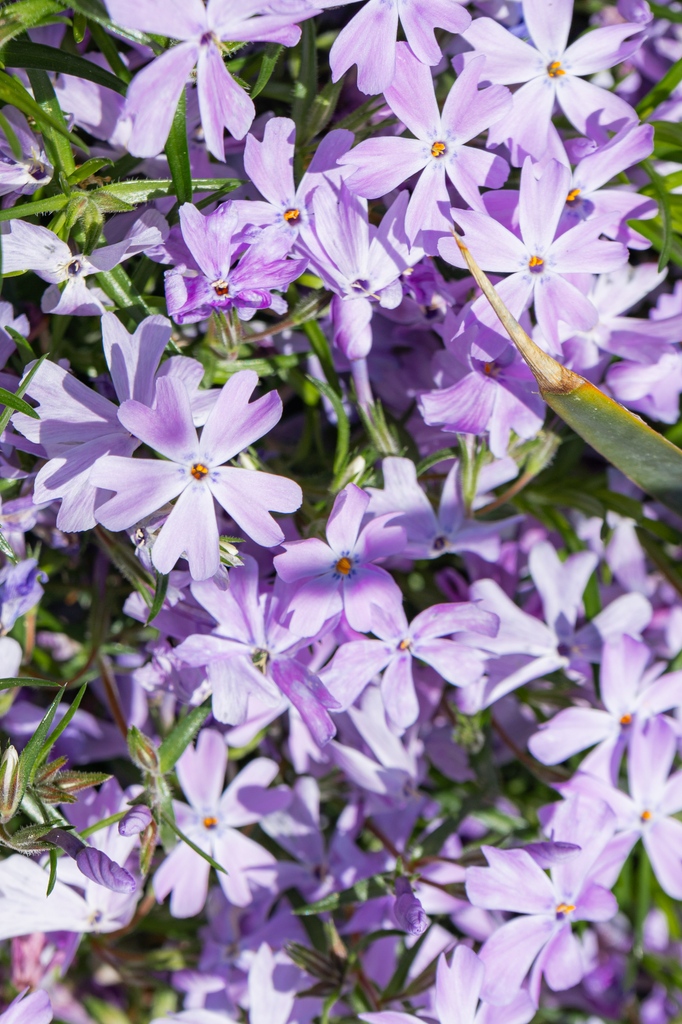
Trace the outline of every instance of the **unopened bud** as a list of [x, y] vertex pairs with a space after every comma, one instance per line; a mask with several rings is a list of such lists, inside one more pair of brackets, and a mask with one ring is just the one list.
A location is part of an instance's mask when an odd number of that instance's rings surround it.
[[155, 849], [157, 844], [158, 832], [156, 823], [153, 818], [141, 836], [140, 855], [139, 854], [140, 871], [143, 877], [146, 877], [150, 870]]
[[120, 835], [126, 837], [137, 835], [145, 830], [152, 820], [152, 815], [150, 810], [147, 806], [140, 804], [132, 807], [118, 824], [118, 830]]
[[19, 756], [14, 746], [10, 745], [4, 753], [0, 762], [0, 823], [5, 824], [13, 817], [16, 812], [22, 797], [19, 764]]
[[134, 763], [142, 770], [154, 773], [158, 772], [159, 768], [159, 762], [156, 748], [152, 740], [146, 736], [135, 726], [131, 726], [128, 731], [127, 739], [130, 755]]
[[413, 892], [408, 880], [403, 877], [398, 877], [395, 882], [396, 901], [394, 907], [394, 914], [399, 926], [412, 935], [419, 936], [425, 931], [429, 924], [429, 919], [420, 902]]

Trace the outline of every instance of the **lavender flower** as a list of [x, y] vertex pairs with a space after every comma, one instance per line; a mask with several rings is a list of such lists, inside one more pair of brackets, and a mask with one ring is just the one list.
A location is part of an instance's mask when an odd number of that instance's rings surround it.
[[272, 428], [281, 416], [281, 400], [276, 392], [271, 392], [249, 405], [249, 399], [259, 380], [253, 371], [241, 371], [233, 375], [221, 391], [199, 438], [194, 428], [188, 392], [182, 383], [167, 376], [157, 381], [155, 406], [151, 409], [134, 399], [123, 403], [119, 411], [119, 420], [128, 431], [164, 456], [164, 460], [132, 460], [116, 455], [101, 456], [89, 477], [94, 485], [116, 493], [96, 510], [97, 520], [112, 530], [126, 530], [173, 499], [179, 498], [153, 544], [152, 560], [159, 572], [168, 573], [182, 555], [186, 556], [194, 579], [205, 579], [215, 575], [220, 565], [218, 529], [214, 498], [249, 536], [261, 545], [274, 546], [282, 541], [284, 535], [268, 511], [293, 512], [301, 503], [301, 492], [297, 483], [281, 477], [223, 465]]
[[35, 559], [27, 559], [16, 564], [8, 564], [0, 570], [0, 625], [3, 631], [8, 632], [19, 618], [36, 605], [43, 595], [43, 588], [41, 584], [47, 581], [47, 575], [39, 569]]
[[408, 879], [399, 876], [395, 882], [395, 890], [396, 898], [394, 906], [394, 913], [398, 923], [408, 934], [418, 936], [424, 932], [430, 923], [419, 900], [415, 897]]
[[327, 544], [316, 538], [284, 543], [285, 552], [275, 557], [274, 562], [278, 575], [287, 583], [296, 584], [289, 603], [291, 617], [287, 623], [292, 631], [301, 636], [314, 636], [320, 631], [325, 622], [343, 610], [352, 628], [365, 631], [372, 620], [372, 605], [401, 598], [399, 589], [388, 572], [373, 563], [401, 550], [406, 542], [403, 527], [388, 524], [397, 517], [391, 514], [376, 517], [362, 528], [362, 522], [369, 504], [369, 495], [353, 484], [348, 484], [336, 499], [326, 527]]
[[49, 996], [43, 989], [29, 994], [23, 992], [18, 995], [4, 1012], [0, 1013], [0, 1024], [50, 1024], [53, 1018], [53, 1013]]

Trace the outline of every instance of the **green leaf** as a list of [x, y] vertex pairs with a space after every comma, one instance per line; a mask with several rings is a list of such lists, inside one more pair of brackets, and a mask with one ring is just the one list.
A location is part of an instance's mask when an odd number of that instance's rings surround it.
[[662, 244], [658, 266], [659, 272], [665, 268], [670, 260], [673, 240], [673, 234], [672, 215], [670, 199], [662, 178], [656, 171], [649, 160], [644, 160], [641, 165], [650, 178], [659, 206], [663, 232]]
[[81, 57], [43, 44], [13, 40], [3, 46], [0, 56], [7, 66], [28, 69], [34, 69], [68, 75], [87, 80], [123, 95], [126, 91], [126, 85], [117, 77], [96, 64]]
[[162, 814], [162, 818], [164, 822], [178, 837], [182, 841], [217, 871], [228, 875], [227, 870], [219, 864], [207, 853], [189, 839], [166, 814]]
[[[663, 251], [664, 236], [660, 217], [654, 219], [645, 221], [634, 220], [628, 221], [628, 224], [650, 241], [659, 253]], [[670, 260], [679, 266], [682, 266], [682, 245], [674, 235], [670, 247]]]
[[210, 707], [208, 703], [194, 708], [183, 718], [177, 723], [171, 732], [163, 741], [158, 749], [159, 767], [162, 774], [169, 772], [175, 765], [179, 758], [198, 732], [210, 713]]
[[46, 740], [47, 735], [63, 695], [63, 691], [61, 688], [50, 705], [32, 737], [28, 742], [21, 754], [19, 759], [21, 792], [24, 793], [27, 785], [33, 782], [34, 775], [37, 768], [40, 751]]
[[442, 461], [452, 459], [458, 457], [458, 449], [450, 447], [441, 449], [434, 453], [426, 457], [417, 464], [417, 477], [421, 476], [434, 466]]
[[[110, 30], [112, 21], [103, 3], [98, 0], [75, 0], [68, 4], [72, 9], [84, 15], [90, 20]], [[150, 47], [156, 53], [160, 53], [162, 48], [156, 40], [145, 33], [124, 27], [117, 24], [115, 30], [117, 35], [130, 41]]]
[[48, 198], [18, 205], [4, 210], [0, 210], [0, 223], [14, 219], [40, 215], [46, 213], [50, 213], [58, 211], [66, 207], [69, 201], [69, 197], [63, 194], [57, 194]]
[[76, 136], [69, 132], [63, 121], [53, 116], [48, 106], [39, 104], [23, 86], [19, 80], [1, 72], [0, 77], [0, 101], [15, 106], [28, 116], [34, 118], [45, 140], [45, 134], [51, 131], [80, 146], [85, 147]]
[[[329, 384], [337, 394], [341, 395], [341, 386], [334, 365], [327, 339], [319, 324], [316, 320], [308, 320], [303, 323], [299, 320], [315, 354], [319, 360], [326, 379]], [[320, 312], [320, 298], [324, 303], [325, 297], [314, 297], [315, 307]]]
[[253, 87], [250, 94], [252, 99], [259, 95], [270, 79], [274, 71], [277, 62], [284, 49], [284, 45], [273, 43], [267, 43], [261, 61], [259, 73], [256, 82]]
[[185, 89], [183, 89], [176, 109], [165, 149], [175, 193], [179, 205], [192, 202], [192, 181], [187, 137]]
[[[46, 353], [38, 359], [32, 368], [27, 372], [19, 386], [14, 396], [16, 398], [21, 398], [27, 390], [31, 380], [44, 360], [48, 357]], [[4, 432], [14, 411], [8, 404], [0, 415], [0, 435]]]
[[676, 512], [682, 513], [682, 451], [650, 427], [639, 417], [625, 409], [585, 379], [562, 366], [536, 345], [511, 315], [494, 288], [458, 235], [454, 235], [471, 273], [493, 308], [510, 337], [533, 372], [544, 400], [576, 433], [643, 490]]
[[388, 882], [389, 876], [378, 876], [361, 880], [351, 887], [340, 892], [332, 893], [322, 899], [293, 911], [296, 916], [308, 916], [333, 910], [339, 907], [351, 905], [357, 902], [363, 903], [370, 899], [386, 895], [390, 891]]
[[642, 120], [646, 119], [660, 104], [666, 100], [682, 80], [682, 58], [670, 67], [658, 84], [636, 105], [636, 110]]
[[[166, 179], [154, 180], [141, 179], [132, 181], [117, 182], [97, 189], [88, 191], [87, 195], [97, 201], [104, 196], [112, 196], [132, 205], [136, 205], [163, 198], [176, 195], [175, 186], [172, 180]], [[229, 192], [239, 187], [242, 183], [241, 179], [191, 179], [191, 192]]]
[[61, 684], [48, 680], [31, 677], [9, 677], [0, 679], [0, 690], [4, 690], [16, 688], [24, 686], [35, 687], [51, 687], [49, 688], [61, 687]]
[[[75, 162], [71, 143], [77, 141], [69, 132], [51, 81], [46, 71], [38, 69], [28, 69], [28, 76], [35, 99], [42, 114], [44, 123], [41, 128], [46, 153], [57, 174], [61, 172], [67, 176], [75, 170]], [[78, 143], [83, 149], [87, 149], [83, 143]]]
[[153, 601], [146, 621], [146, 625], [150, 625], [159, 613], [163, 605], [167, 591], [169, 578], [169, 574], [161, 574], [157, 574], [155, 591]]
[[145, 317], [155, 312], [147, 303], [145, 299], [134, 287], [124, 268], [120, 265], [107, 272], [101, 272], [95, 275], [97, 281], [115, 306], [120, 310], [125, 310], [136, 323], [140, 323]]
[[24, 365], [35, 359], [35, 354], [30, 344], [22, 334], [9, 325], [5, 325], [3, 328], [16, 344], [18, 352]]
[[347, 415], [340, 397], [328, 384], [306, 374], [306, 379], [312, 384], [314, 388], [328, 399], [332, 405], [337, 418], [337, 441], [333, 468], [334, 476], [340, 474], [345, 467], [349, 450], [350, 428]]
[[58, 20], [57, 16], [64, 9], [64, 5], [53, 0], [20, 0], [11, 5], [6, 5], [0, 17], [0, 43], [10, 39], [29, 28]]
[[672, 8], [661, 4], [653, 2], [653, 0], [649, 0], [649, 6], [654, 17], [666, 20], [672, 23], [682, 23], [682, 11], [670, 9]]
[[292, 105], [292, 117], [298, 129], [301, 129], [306, 115], [314, 100], [317, 90], [317, 57], [315, 24], [313, 18], [303, 22], [301, 39], [299, 44], [300, 56], [300, 68], [298, 77], [294, 85], [294, 97]]
[[0, 550], [13, 564], [17, 563], [18, 559], [11, 546], [8, 542], [2, 531], [0, 531]]
[[316, 95], [306, 115], [301, 140], [302, 144], [306, 145], [327, 126], [335, 111], [344, 83], [343, 77], [336, 82], [329, 81]]
[[89, 177], [94, 175], [102, 168], [106, 166], [111, 166], [112, 162], [110, 159], [102, 158], [92, 158], [81, 165], [71, 174], [67, 178], [69, 185], [75, 185], [80, 183]]
[[40, 419], [39, 415], [36, 410], [21, 398], [14, 393], [0, 387], [0, 404], [5, 406], [15, 411], [18, 411], [34, 419]]
[[55, 887], [57, 879], [57, 868], [58, 858], [56, 849], [52, 848], [49, 852], [49, 862], [50, 866], [48, 882], [46, 893], [46, 897], [49, 897], [53, 891]]
[[66, 729], [72, 720], [79, 706], [86, 691], [88, 683], [86, 682], [81, 687], [71, 704], [62, 718], [43, 745], [37, 757], [37, 763], [39, 764], [44, 761], [50, 750], [59, 737]]

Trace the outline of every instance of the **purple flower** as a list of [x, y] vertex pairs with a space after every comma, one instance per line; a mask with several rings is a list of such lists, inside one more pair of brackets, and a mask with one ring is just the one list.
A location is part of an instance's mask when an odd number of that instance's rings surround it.
[[[454, 461], [444, 481], [437, 513], [418, 481], [416, 467], [410, 459], [390, 456], [382, 461], [383, 489], [367, 487], [370, 497], [369, 513], [373, 515], [385, 514], [391, 512], [400, 513], [395, 522], [405, 529], [407, 538], [404, 554], [413, 559], [434, 559], [448, 553], [473, 552], [492, 563], [498, 559], [500, 550], [500, 532], [514, 520], [499, 520], [493, 523], [479, 522], [467, 516], [462, 490], [461, 467], [458, 459]], [[501, 459], [480, 468], [478, 479], [477, 495], [473, 503], [474, 508], [486, 502], [485, 492], [514, 478], [519, 470], [512, 459]]]
[[372, 343], [372, 301], [378, 301], [383, 308], [395, 309], [403, 300], [403, 290], [399, 277], [405, 269], [419, 262], [423, 254], [421, 250], [410, 249], [404, 230], [404, 217], [408, 196], [406, 192], [401, 193], [385, 214], [378, 229], [369, 224], [367, 201], [353, 194], [343, 180], [338, 188], [330, 184], [320, 185], [313, 194], [314, 225], [302, 240], [313, 268], [335, 294], [331, 308], [335, 343], [350, 360], [358, 360], [367, 357]]
[[430, 922], [419, 900], [414, 894], [408, 879], [403, 877], [398, 877], [395, 881], [395, 892], [396, 898], [393, 910], [396, 919], [400, 927], [404, 929], [409, 935], [420, 936], [428, 927]]
[[29, 994], [23, 992], [18, 995], [4, 1012], [0, 1013], [0, 1024], [50, 1024], [53, 1018], [53, 1012], [48, 994], [43, 989]]
[[487, 434], [490, 450], [497, 459], [506, 456], [512, 431], [520, 438], [528, 439], [535, 436], [541, 428], [544, 420], [544, 403], [538, 394], [536, 380], [513, 346], [507, 346], [493, 359], [475, 344], [479, 328], [470, 325], [450, 339], [445, 352], [436, 354], [435, 363], [439, 388], [419, 396], [420, 410], [427, 425], [442, 425], [443, 430], [460, 433]]
[[265, 200], [234, 200], [231, 205], [238, 214], [240, 225], [275, 228], [284, 235], [290, 247], [295, 243], [301, 230], [309, 226], [312, 216], [312, 196], [315, 188], [326, 180], [340, 179], [340, 170], [337, 166], [338, 158], [348, 151], [353, 140], [352, 132], [340, 129], [330, 132], [321, 139], [310, 164], [297, 187], [294, 180], [295, 124], [290, 118], [273, 117], [266, 123], [261, 142], [252, 133], [247, 136], [244, 154], [244, 165], [246, 172]]
[[345, 709], [351, 705], [371, 680], [382, 671], [381, 691], [385, 709], [392, 723], [402, 729], [409, 727], [418, 718], [419, 706], [413, 679], [413, 664], [415, 659], [430, 665], [448, 682], [457, 686], [466, 686], [480, 679], [485, 669], [486, 655], [459, 644], [449, 637], [464, 631], [494, 636], [499, 626], [498, 618], [469, 603], [433, 605], [417, 615], [409, 625], [400, 601], [387, 600], [380, 606], [376, 603], [371, 610], [371, 629], [379, 640], [356, 640], [342, 645], [322, 674], [323, 681]]
[[343, 610], [351, 627], [364, 632], [372, 626], [372, 604], [384, 605], [387, 600], [401, 600], [400, 590], [388, 572], [372, 563], [402, 550], [405, 544], [405, 532], [402, 527], [388, 524], [395, 518], [395, 514], [377, 516], [362, 528], [362, 522], [369, 504], [369, 495], [354, 484], [348, 484], [336, 498], [326, 528], [327, 544], [317, 538], [284, 543], [285, 552], [275, 557], [274, 562], [278, 575], [287, 583], [296, 584], [288, 606], [292, 614], [288, 624], [292, 631], [301, 636], [314, 636], [320, 631], [325, 622]]
[[[61, 499], [62, 503], [57, 518], [57, 527], [68, 532], [88, 529], [96, 525], [95, 510], [105, 497], [89, 479], [91, 469], [101, 457], [111, 454], [129, 456], [139, 444], [118, 421], [116, 406], [56, 363], [45, 360], [38, 369], [27, 390], [27, 395], [38, 403], [39, 421], [20, 413], [14, 415], [13, 423], [32, 442], [42, 445], [49, 460], [39, 471], [35, 480], [34, 503], [39, 504]], [[148, 405], [154, 400], [156, 369], [171, 334], [170, 322], [159, 316], [146, 317], [131, 337], [113, 313], [105, 313], [102, 319], [103, 348], [119, 401], [133, 398]], [[179, 372], [180, 368], [175, 360], [167, 360], [161, 372]], [[182, 371], [193, 365], [201, 373], [201, 366], [183, 356]]]
[[273, 591], [266, 590], [259, 594], [258, 563], [245, 554], [244, 565], [230, 570], [230, 589], [222, 591], [210, 581], [191, 586], [194, 599], [213, 616], [217, 624], [211, 635], [193, 633], [174, 650], [178, 660], [194, 667], [207, 667], [208, 678], [213, 688], [213, 714], [218, 721], [234, 725], [243, 723], [248, 717], [250, 698], [255, 697], [278, 713], [282, 710], [282, 695], [297, 708], [316, 742], [322, 747], [336, 731], [328, 710], [336, 710], [340, 707], [317, 675], [306, 666], [304, 658], [297, 657], [309, 644], [280, 624], [279, 620], [288, 607], [279, 580]]
[[[517, 318], [533, 301], [538, 325], [549, 341], [558, 346], [558, 325], [561, 320], [574, 327], [587, 331], [597, 323], [598, 315], [593, 305], [565, 275], [613, 271], [626, 263], [628, 256], [626, 246], [599, 238], [607, 224], [604, 217], [590, 219], [556, 237], [569, 190], [570, 169], [551, 159], [541, 167], [528, 158], [523, 165], [519, 198], [519, 220], [520, 238], [501, 223], [478, 211], [452, 211], [456, 221], [463, 228], [466, 242], [482, 269], [511, 274], [498, 287], [499, 293]], [[445, 238], [438, 243], [441, 256], [455, 266], [464, 267], [464, 262], [454, 238]], [[473, 304], [472, 311], [480, 316], [486, 311], [487, 300], [482, 296]]]
[[0, 570], [0, 626], [5, 633], [11, 630], [18, 618], [35, 606], [43, 597], [43, 588], [40, 584], [47, 581], [47, 576], [42, 570], [38, 569], [36, 560], [32, 558], [13, 564], [8, 564]]
[[284, 233], [260, 235], [232, 268], [236, 247], [233, 236], [238, 226], [238, 214], [230, 203], [225, 203], [213, 213], [205, 216], [191, 203], [184, 203], [180, 211], [182, 235], [192, 259], [190, 265], [182, 265], [166, 272], [165, 279], [166, 295], [169, 313], [178, 323], [191, 323], [207, 319], [213, 311], [228, 311], [235, 308], [241, 320], [249, 320], [258, 309], [271, 308], [280, 313], [286, 312], [287, 305], [281, 297], [272, 294], [272, 289], [283, 290], [304, 271], [307, 264], [305, 259], [285, 259], [291, 241]]
[[590, 746], [598, 745], [582, 763], [581, 770], [606, 777], [616, 777], [623, 752], [635, 730], [650, 718], [682, 705], [682, 671], [666, 673], [663, 662], [649, 667], [650, 651], [646, 644], [625, 635], [604, 643], [600, 676], [600, 694], [605, 709], [576, 706], [564, 709], [538, 729], [527, 744], [532, 754], [545, 764], [557, 764]]
[[121, 836], [128, 837], [142, 833], [152, 821], [152, 815], [150, 809], [142, 803], [133, 807], [118, 824], [118, 831]]
[[357, 84], [362, 92], [375, 95], [386, 91], [394, 79], [396, 64], [396, 39], [399, 19], [411, 49], [418, 60], [427, 65], [437, 65], [442, 59], [441, 50], [435, 38], [434, 29], [438, 26], [454, 33], [462, 33], [471, 22], [470, 16], [459, 3], [452, 0], [369, 0], [341, 31], [333, 44], [330, 54], [333, 81], [337, 81], [354, 63], [358, 66]]
[[[421, 172], [405, 215], [405, 229], [411, 244], [424, 232], [447, 233], [451, 229], [450, 200], [446, 183], [448, 177], [464, 201], [474, 208], [482, 209], [478, 187], [500, 188], [507, 179], [509, 167], [502, 157], [465, 145], [503, 116], [511, 105], [510, 91], [500, 85], [479, 91], [478, 84], [486, 62], [482, 56], [470, 61], [458, 77], [445, 102], [442, 114], [438, 110], [431, 71], [417, 59], [406, 43], [398, 42], [396, 76], [385, 94], [386, 102], [416, 138], [380, 136], [362, 142], [338, 161], [354, 170], [346, 182], [351, 190], [369, 199], [385, 195], [416, 173]], [[435, 252], [435, 241], [426, 251]]]
[[659, 883], [664, 891], [677, 900], [682, 899], [682, 822], [676, 817], [682, 809], [682, 771], [670, 772], [675, 759], [678, 740], [676, 731], [665, 716], [656, 716], [633, 730], [628, 753], [628, 773], [629, 795], [606, 780], [588, 773], [578, 772], [569, 782], [557, 787], [567, 794], [590, 793], [606, 801], [615, 813], [619, 835], [613, 841], [623, 859], [640, 837]]
[[209, 151], [220, 161], [225, 160], [224, 133], [225, 128], [236, 138], [243, 138], [255, 117], [255, 108], [249, 96], [234, 80], [225, 66], [223, 40], [234, 42], [267, 41], [293, 45], [300, 39], [300, 29], [292, 23], [316, 12], [314, 8], [282, 14], [261, 14], [264, 4], [246, 0], [238, 5], [226, 0], [210, 0], [207, 7], [199, 0], [174, 0], [162, 9], [156, 0], [107, 0], [107, 8], [113, 20], [126, 27], [181, 40], [179, 44], [169, 49], [136, 76], [128, 89], [123, 116], [132, 119], [132, 130], [128, 146], [131, 153], [141, 157], [156, 156], [164, 147], [181, 93], [193, 68], [197, 64], [197, 87], [202, 124]]
[[[435, 989], [435, 1007], [438, 1021], [442, 1024], [527, 1024], [535, 1014], [535, 1008], [526, 990], [520, 991], [508, 1005], [501, 1007], [479, 1002], [486, 969], [480, 958], [464, 944], [458, 944], [455, 949], [449, 965], [444, 952], [438, 959]], [[384, 1012], [360, 1014], [360, 1019], [370, 1024], [421, 1024], [420, 1018], [402, 1012], [382, 1011]]]
[[573, 14], [573, 0], [562, 0], [549, 6], [546, 0], [524, 0], [523, 15], [533, 45], [522, 41], [490, 18], [476, 19], [466, 33], [465, 38], [475, 49], [487, 55], [486, 76], [491, 82], [503, 84], [525, 83], [514, 95], [512, 112], [490, 130], [489, 144], [509, 143], [515, 163], [521, 164], [527, 154], [539, 159], [545, 155], [556, 133], [551, 121], [556, 101], [568, 119], [581, 134], [607, 141], [607, 130], [614, 131], [638, 120], [635, 111], [620, 97], [581, 78], [620, 63], [637, 50], [642, 42], [642, 25], [635, 23], [617, 24], [591, 31], [566, 47]]
[[11, 221], [8, 233], [2, 235], [3, 273], [11, 273], [31, 270], [51, 285], [43, 293], [40, 306], [44, 312], [62, 315], [99, 316], [104, 312], [103, 302], [109, 301], [104, 293], [87, 288], [86, 278], [99, 272], [109, 271], [133, 255], [161, 242], [167, 233], [166, 222], [156, 210], [146, 210], [134, 223], [126, 237], [118, 242], [95, 249], [87, 256], [72, 252], [69, 245], [48, 229], [17, 219]]
[[91, 474], [91, 482], [116, 494], [97, 509], [97, 520], [111, 530], [126, 530], [175, 498], [179, 498], [154, 542], [151, 559], [160, 573], [169, 573], [180, 557], [186, 556], [193, 579], [205, 579], [216, 574], [220, 565], [219, 538], [214, 499], [256, 543], [271, 547], [280, 543], [284, 535], [268, 511], [293, 512], [301, 503], [301, 487], [287, 478], [223, 465], [270, 430], [281, 418], [282, 404], [275, 390], [249, 405], [249, 399], [259, 380], [254, 371], [238, 371], [221, 390], [199, 438], [194, 427], [188, 393], [183, 383], [168, 376], [157, 381], [155, 405], [151, 408], [135, 400], [125, 401], [119, 410], [119, 420], [128, 431], [163, 456], [163, 460], [130, 459], [115, 455], [100, 457]]
[[136, 890], [137, 884], [133, 876], [99, 849], [87, 846], [76, 836], [59, 827], [48, 832], [43, 838], [61, 849], [74, 860], [80, 872], [88, 879], [114, 892], [129, 894]]
[[[189, 839], [226, 868], [227, 873], [217, 872], [217, 878], [229, 901], [236, 906], [247, 906], [253, 899], [253, 888], [269, 886], [273, 882], [276, 865], [274, 857], [256, 842], [238, 831], [240, 827], [257, 822], [262, 816], [287, 806], [292, 796], [287, 787], [267, 788], [278, 773], [278, 765], [273, 761], [261, 757], [249, 762], [222, 793], [227, 761], [227, 748], [222, 734], [205, 728], [198, 737], [196, 748], [188, 747], [177, 763], [178, 780], [191, 805], [173, 802], [178, 827]], [[159, 903], [171, 892], [171, 914], [176, 917], [189, 917], [199, 913], [205, 904], [208, 888], [210, 864], [181, 840], [166, 858], [154, 875], [153, 884], [156, 897]]]
[[13, 148], [7, 132], [3, 133], [6, 137], [0, 141], [0, 195], [7, 195], [11, 193], [18, 195], [29, 195], [48, 183], [52, 177], [53, 170], [38, 139], [31, 131], [24, 115], [8, 105], [3, 112], [19, 147], [18, 152]]
[[579, 854], [553, 866], [549, 877], [528, 853], [522, 849], [502, 850], [487, 846], [481, 847], [489, 866], [468, 868], [466, 874], [467, 895], [474, 905], [490, 910], [502, 910], [520, 915], [501, 925], [484, 944], [479, 954], [487, 970], [482, 992], [485, 1000], [495, 1005], [505, 1005], [515, 997], [530, 969], [530, 994], [537, 1007], [543, 974], [552, 991], [561, 991], [578, 984], [584, 973], [583, 957], [571, 927], [574, 921], [608, 921], [616, 915], [618, 907], [613, 894], [598, 881], [599, 859], [613, 834], [616, 820], [610, 808], [602, 801], [579, 797], [564, 802], [555, 809], [552, 819], [552, 839], [569, 841], [582, 847]]
[[679, 351], [661, 353], [656, 362], [645, 364], [638, 360], [623, 360], [608, 368], [605, 381], [609, 391], [616, 399], [629, 408], [641, 413], [655, 421], [672, 424], [679, 420], [680, 393], [682, 393], [682, 361]]

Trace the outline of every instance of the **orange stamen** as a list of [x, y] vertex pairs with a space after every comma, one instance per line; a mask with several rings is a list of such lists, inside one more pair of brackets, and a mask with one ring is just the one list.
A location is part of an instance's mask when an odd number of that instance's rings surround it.
[[556, 913], [566, 914], [571, 912], [575, 910], [575, 905], [563, 903], [561, 903], [556, 906]]
[[288, 222], [288, 223], [295, 222], [299, 219], [300, 215], [300, 210], [296, 208], [290, 208], [285, 211], [283, 215], [284, 220]]
[[562, 69], [560, 61], [552, 61], [547, 67], [547, 72], [550, 78], [553, 78], [565, 75], [567, 73]]
[[209, 473], [209, 469], [204, 464], [196, 463], [192, 465], [190, 472], [192, 476], [197, 480], [201, 480]]
[[203, 824], [205, 828], [210, 829], [215, 828], [218, 824], [218, 819], [212, 816], [208, 816], [203, 819]]
[[438, 142], [434, 142], [431, 148], [431, 155], [436, 158], [441, 157], [445, 153], [446, 149], [446, 144], [440, 141], [436, 141]]
[[345, 576], [349, 574], [352, 568], [352, 563], [347, 557], [343, 557], [335, 564], [336, 571]]

